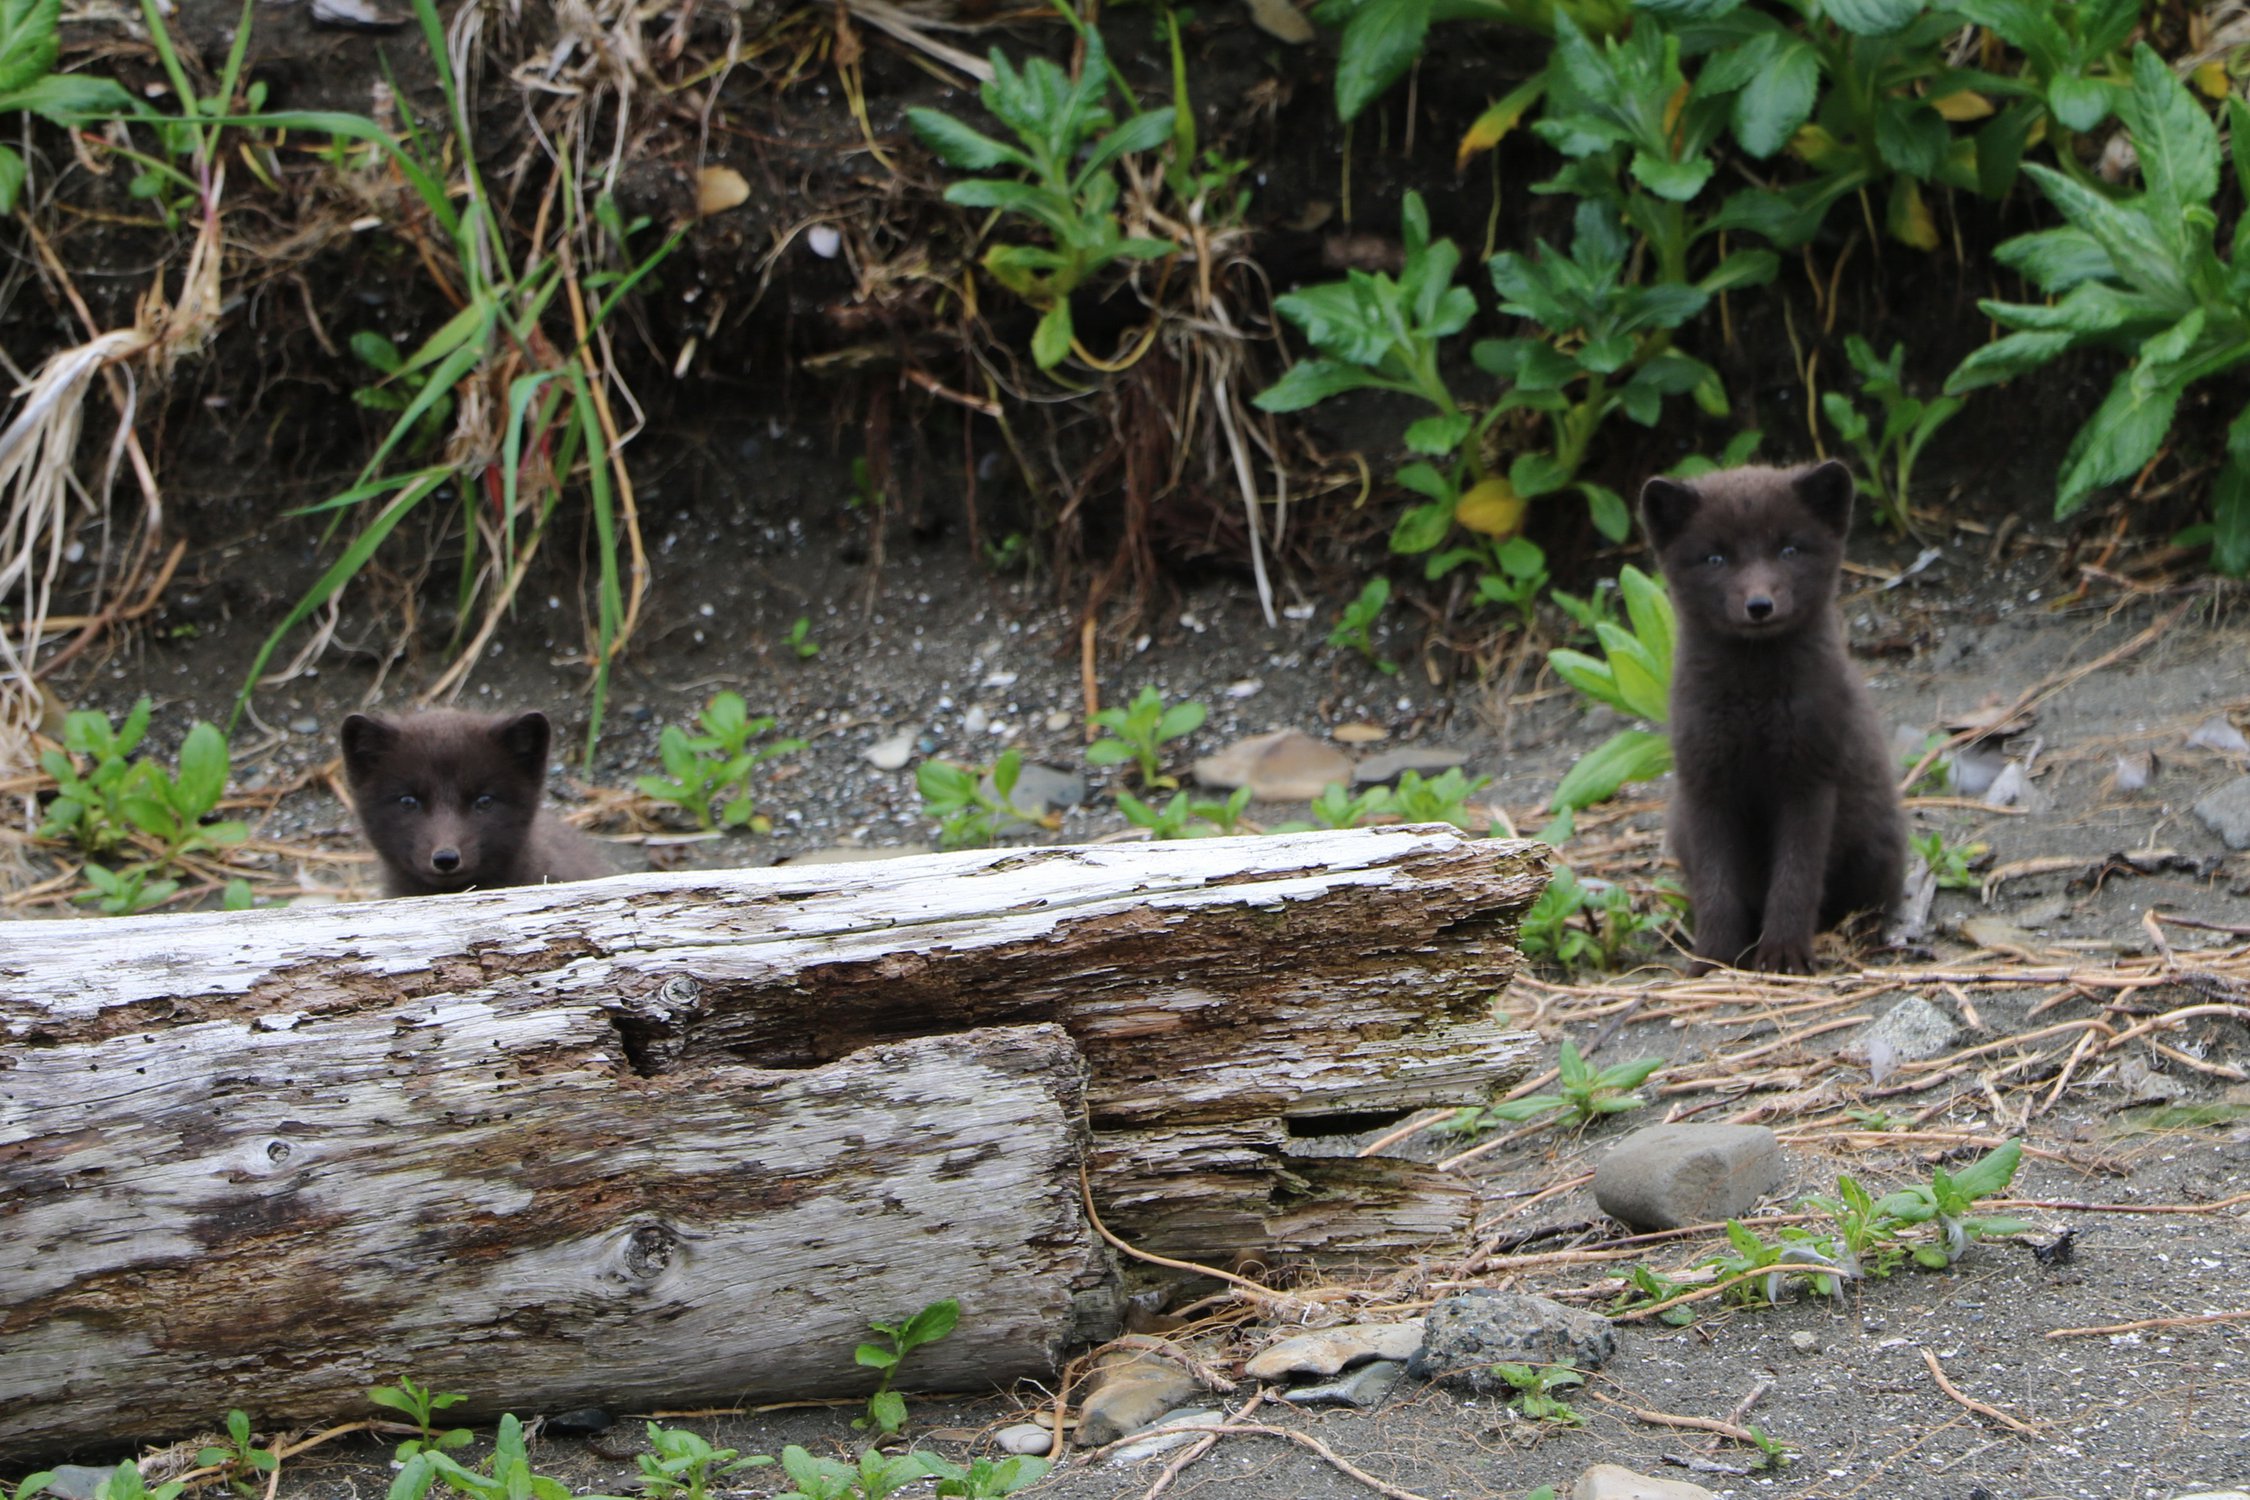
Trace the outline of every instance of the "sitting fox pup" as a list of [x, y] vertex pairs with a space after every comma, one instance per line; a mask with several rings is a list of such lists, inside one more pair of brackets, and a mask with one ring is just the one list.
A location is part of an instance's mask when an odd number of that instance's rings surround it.
[[1688, 481], [1654, 478], [1642, 490], [1641, 510], [1679, 619], [1669, 721], [1677, 780], [1667, 819], [1671, 849], [1684, 871], [1693, 908], [1695, 973], [1719, 963], [1782, 973], [1810, 973], [1815, 933], [1860, 912], [1887, 911], [1901, 891], [1907, 834], [1884, 739], [1866, 688], [1847, 657], [1835, 599], [1855, 486], [1843, 464], [1829, 462], [1790, 470], [1748, 466]]
[[548, 719], [537, 710], [495, 717], [441, 709], [395, 721], [353, 713], [340, 729], [345, 776], [363, 831], [382, 864], [384, 893], [392, 898], [586, 879], [609, 873], [591, 841], [541, 810], [551, 733]]

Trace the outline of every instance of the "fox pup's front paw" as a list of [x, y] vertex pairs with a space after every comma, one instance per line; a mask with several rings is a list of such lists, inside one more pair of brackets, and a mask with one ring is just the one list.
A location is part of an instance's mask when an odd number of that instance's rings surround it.
[[1814, 971], [1811, 939], [1784, 939], [1768, 938], [1760, 942], [1752, 951], [1745, 966], [1756, 971], [1807, 976]]

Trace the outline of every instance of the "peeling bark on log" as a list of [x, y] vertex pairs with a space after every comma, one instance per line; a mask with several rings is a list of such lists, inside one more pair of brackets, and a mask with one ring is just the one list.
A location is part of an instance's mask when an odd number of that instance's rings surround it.
[[909, 1379], [928, 1388], [969, 1388], [1052, 1371], [1082, 1318], [1099, 1327], [1114, 1311], [1114, 1276], [1080, 1209], [1084, 1060], [1059, 1027], [1003, 1027], [888, 1044], [816, 1069], [780, 1072], [722, 1063], [645, 1080], [620, 1067], [613, 1024], [587, 1005], [514, 1010], [468, 1000], [263, 1028], [222, 1020], [16, 1054], [0, 1081], [0, 1456], [210, 1429], [229, 1404], [252, 1409], [261, 1423], [307, 1422], [366, 1410], [365, 1387], [404, 1374], [478, 1399], [453, 1416], [864, 1392], [872, 1380], [851, 1358], [871, 1319], [895, 1320], [946, 1294], [962, 1301], [960, 1332], [916, 1352]]
[[[1163, 844], [978, 852], [856, 866], [674, 874], [370, 905], [0, 927], [0, 1451], [87, 1437], [125, 1408], [139, 1428], [209, 1420], [235, 1391], [256, 1392], [261, 1422], [354, 1407], [359, 1386], [403, 1371], [518, 1405], [835, 1390], [865, 1322], [961, 1294], [963, 1332], [915, 1356], [919, 1382], [989, 1381], [1048, 1365], [1078, 1302], [1105, 1285], [1077, 1210], [1077, 1162], [1090, 1159], [1097, 1207], [1117, 1233], [1165, 1253], [1373, 1257], [1458, 1243], [1473, 1207], [1464, 1186], [1415, 1163], [1338, 1157], [1305, 1140], [1433, 1105], [1478, 1103], [1525, 1072], [1530, 1040], [1494, 1022], [1489, 1001], [1515, 971], [1514, 925], [1546, 879], [1543, 848], [1418, 827]], [[1066, 1077], [1084, 1055], [1083, 1115]]]

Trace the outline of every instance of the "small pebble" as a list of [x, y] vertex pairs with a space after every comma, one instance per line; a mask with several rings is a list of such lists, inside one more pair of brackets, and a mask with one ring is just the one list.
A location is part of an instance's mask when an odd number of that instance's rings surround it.
[[302, 735], [317, 735], [321, 729], [320, 721], [314, 717], [307, 715], [291, 719], [289, 725], [290, 731]]
[[864, 759], [879, 770], [895, 771], [903, 768], [915, 752], [917, 731], [906, 730], [870, 745], [863, 753]]
[[815, 254], [825, 259], [835, 259], [840, 252], [841, 240], [840, 232], [833, 225], [820, 224], [810, 227], [806, 232], [807, 247]]
[[1811, 1355], [1819, 1351], [1819, 1341], [1814, 1333], [1804, 1330], [1799, 1330], [1789, 1334], [1789, 1342], [1793, 1350], [1800, 1355]]
[[1009, 1453], [1020, 1455], [1045, 1455], [1050, 1451], [1053, 1439], [1052, 1433], [1035, 1423], [1027, 1422], [1012, 1425], [1001, 1430], [996, 1436], [997, 1445]]

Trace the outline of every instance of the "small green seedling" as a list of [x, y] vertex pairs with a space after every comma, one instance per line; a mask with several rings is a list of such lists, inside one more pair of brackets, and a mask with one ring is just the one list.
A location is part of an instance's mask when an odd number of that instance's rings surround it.
[[[1643, 1265], [1635, 1264], [1626, 1271], [1630, 1289], [1621, 1293], [1608, 1310], [1612, 1315], [1656, 1306], [1693, 1289], [1692, 1284], [1667, 1278]], [[1656, 1314], [1658, 1320], [1675, 1327], [1686, 1326], [1694, 1322], [1697, 1313], [1693, 1304], [1681, 1304], [1667, 1308]]]
[[124, 1460], [100, 1482], [95, 1491], [95, 1500], [177, 1500], [184, 1490], [184, 1482], [175, 1480], [163, 1483], [152, 1489], [147, 1486], [137, 1464]]
[[279, 1464], [274, 1452], [256, 1446], [252, 1440], [250, 1419], [241, 1409], [230, 1409], [226, 1419], [227, 1436], [224, 1445], [211, 1445], [200, 1449], [196, 1457], [196, 1465], [201, 1468], [224, 1468], [231, 1487], [238, 1495], [248, 1496], [256, 1494], [259, 1487], [250, 1481], [252, 1476], [272, 1473]]
[[890, 1343], [888, 1349], [871, 1342], [860, 1344], [854, 1354], [857, 1364], [880, 1371], [878, 1387], [869, 1399], [867, 1416], [853, 1421], [854, 1428], [876, 1427], [887, 1437], [904, 1426], [907, 1415], [904, 1400], [892, 1387], [899, 1365], [913, 1349], [946, 1337], [956, 1326], [959, 1315], [958, 1301], [949, 1298], [932, 1303], [900, 1324], [873, 1322], [869, 1326]]
[[1373, 666], [1386, 675], [1397, 674], [1398, 664], [1383, 657], [1374, 642], [1371, 630], [1389, 602], [1392, 587], [1387, 577], [1377, 576], [1369, 581], [1355, 600], [1345, 606], [1327, 638], [1327, 644], [1335, 648], [1356, 650]]
[[802, 616], [796, 618], [783, 638], [783, 642], [801, 660], [808, 660], [820, 654], [821, 647], [809, 637], [810, 623], [808, 617]]
[[1315, 829], [1340, 829], [1369, 826], [1392, 814], [1394, 798], [1390, 787], [1377, 785], [1355, 794], [1344, 783], [1328, 783], [1310, 804], [1311, 820], [1281, 824], [1271, 831], [1294, 832]]
[[104, 866], [88, 861], [79, 870], [91, 889], [73, 894], [72, 901], [95, 903], [103, 914], [114, 916], [135, 915], [162, 905], [179, 891], [179, 881], [171, 879], [151, 879], [151, 867], [145, 864], [133, 865], [114, 872]]
[[1974, 1215], [1974, 1201], [2006, 1191], [2021, 1161], [2022, 1143], [2011, 1139], [1955, 1175], [1935, 1168], [1931, 1185], [1910, 1187], [1884, 1196], [1873, 1209], [1908, 1225], [1936, 1221], [1942, 1233], [1942, 1245], [1917, 1244], [1910, 1251], [1918, 1263], [1936, 1270], [1958, 1260], [1974, 1239], [2022, 1233], [2033, 1226], [2013, 1218]]
[[1585, 1376], [1568, 1361], [1554, 1364], [1532, 1365], [1504, 1362], [1493, 1365], [1492, 1370], [1516, 1392], [1509, 1405], [1530, 1420], [1572, 1427], [1584, 1425], [1584, 1416], [1556, 1393], [1583, 1384]]
[[1479, 603], [1496, 605], [1514, 610], [1527, 625], [1531, 622], [1536, 602], [1550, 579], [1543, 549], [1526, 537], [1516, 536], [1490, 547], [1489, 568], [1478, 575], [1476, 596]]
[[793, 1444], [782, 1451], [781, 1464], [793, 1487], [776, 1495], [773, 1500], [884, 1500], [905, 1486], [932, 1476], [940, 1464], [932, 1456], [914, 1451], [891, 1458], [871, 1448], [862, 1452], [856, 1466], [813, 1454]]
[[1501, 1123], [1558, 1122], [1581, 1128], [1604, 1115], [1625, 1112], [1645, 1106], [1648, 1101], [1635, 1090], [1665, 1064], [1663, 1058], [1645, 1058], [1596, 1071], [1589, 1066], [1571, 1041], [1562, 1042], [1558, 1065], [1559, 1093], [1538, 1093], [1459, 1112], [1444, 1128], [1472, 1135]]
[[229, 769], [226, 740], [218, 729], [208, 723], [195, 723], [183, 742], [176, 776], [151, 760], [132, 756], [145, 737], [151, 714], [151, 700], [144, 696], [136, 702], [122, 726], [114, 729], [101, 711], [78, 711], [66, 715], [63, 750], [43, 753], [40, 766], [57, 782], [58, 793], [40, 830], [41, 837], [69, 840], [90, 855], [109, 854], [137, 835], [161, 845], [160, 865], [195, 851], [238, 845], [248, 837], [247, 825], [238, 821], [203, 823], [224, 795]]
[[1677, 899], [1677, 893], [1660, 885], [1656, 903], [1644, 909], [1626, 886], [1608, 881], [1581, 881], [1568, 866], [1557, 865], [1546, 889], [1523, 919], [1518, 941], [1525, 956], [1549, 960], [1568, 968], [1612, 969], [1649, 935], [1659, 930], [1670, 917], [1666, 907]]
[[1747, 1306], [1778, 1304], [1788, 1277], [1794, 1274], [1811, 1274], [1816, 1291], [1830, 1295], [1849, 1270], [1803, 1236], [1780, 1243], [1768, 1241], [1735, 1219], [1727, 1221], [1728, 1248], [1703, 1262], [1723, 1279], [1764, 1271], [1764, 1276], [1752, 1276], [1731, 1286], [1722, 1295], [1726, 1300]]
[[441, 390], [425, 402], [419, 400], [433, 373], [425, 362], [410, 367], [407, 358], [389, 338], [371, 329], [353, 334], [348, 344], [353, 353], [381, 378], [352, 392], [353, 402], [367, 409], [401, 415], [417, 405], [421, 410], [398, 449], [415, 457], [430, 452], [447, 433], [454, 410], [454, 398], [450, 390]]
[[752, 773], [763, 762], [803, 750], [806, 741], [789, 737], [758, 745], [750, 742], [774, 729], [776, 721], [770, 714], [751, 718], [739, 693], [720, 692], [697, 717], [703, 733], [692, 736], [675, 724], [665, 728], [660, 739], [660, 755], [667, 774], [639, 776], [636, 785], [651, 800], [681, 808], [702, 828], [747, 828], [759, 833], [771, 832], [771, 821], [757, 814], [749, 786]]
[[464, 1428], [437, 1430], [432, 1419], [437, 1413], [466, 1401], [466, 1396], [458, 1393], [437, 1394], [402, 1374], [395, 1385], [380, 1385], [369, 1388], [368, 1397], [373, 1404], [402, 1414], [419, 1429], [419, 1436], [402, 1443], [394, 1456], [402, 1463], [425, 1451], [442, 1452], [467, 1445], [472, 1439], [472, 1433]]
[[1862, 394], [1881, 408], [1880, 426], [1871, 423], [1850, 398], [1835, 390], [1822, 394], [1821, 408], [1830, 424], [1859, 457], [1862, 470], [1857, 488], [1875, 503], [1878, 518], [1900, 529], [1908, 529], [1912, 469], [1924, 444], [1964, 405], [1961, 397], [1945, 396], [1926, 403], [1906, 393], [1902, 372], [1905, 345], [1896, 343], [1887, 359], [1878, 357], [1867, 340], [1855, 334], [1846, 338], [1847, 357], [1860, 378]]
[[1105, 766], [1135, 761], [1143, 788], [1176, 788], [1177, 780], [1161, 773], [1161, 749], [1165, 744], [1191, 734], [1204, 723], [1208, 712], [1201, 702], [1189, 701], [1166, 707], [1154, 686], [1145, 686], [1129, 705], [1099, 710], [1092, 718], [1093, 727], [1108, 731], [1110, 736], [1088, 745], [1085, 756], [1090, 764]]
[[992, 790], [987, 791], [981, 769], [933, 759], [924, 761], [917, 769], [917, 785], [923, 800], [922, 815], [939, 823], [941, 848], [948, 850], [992, 846], [1004, 830], [1017, 825], [1032, 826], [1042, 821], [1026, 815], [1011, 800], [1022, 771], [1022, 752], [1011, 748], [1000, 755], [991, 769]]
[[405, 1460], [393, 1482], [386, 1500], [423, 1500], [436, 1483], [443, 1482], [447, 1488], [468, 1500], [573, 1500], [570, 1488], [552, 1477], [537, 1474], [531, 1467], [522, 1424], [514, 1414], [506, 1414], [497, 1425], [493, 1455], [479, 1469], [471, 1469], [434, 1447], [424, 1447]]
[[1389, 797], [1389, 809], [1402, 823], [1449, 823], [1474, 833], [1480, 826], [1467, 807], [1468, 799], [1490, 784], [1492, 779], [1483, 775], [1470, 780], [1457, 766], [1427, 780], [1418, 772], [1410, 769], [1401, 774]]
[[1251, 788], [1243, 786], [1222, 802], [1192, 799], [1186, 791], [1179, 792], [1159, 808], [1121, 790], [1117, 794], [1118, 807], [1130, 823], [1148, 831], [1153, 839], [1164, 840], [1238, 834], [1241, 830], [1242, 815], [1251, 797]]
[[1990, 854], [1989, 846], [1981, 842], [1950, 844], [1940, 832], [1912, 835], [1911, 846], [1935, 877], [1941, 889], [1972, 891], [1980, 889], [1982, 882], [1971, 868]]
[[1804, 1207], [1829, 1215], [1835, 1230], [1828, 1243], [1833, 1260], [1853, 1275], [1879, 1279], [1888, 1277], [1904, 1260], [1908, 1248], [1898, 1240], [1899, 1221], [1879, 1208], [1872, 1196], [1850, 1174], [1840, 1174], [1834, 1196], [1813, 1195], [1803, 1200]]
[[[1929, 768], [1908, 792], [1910, 796], [1944, 795], [1951, 791], [1951, 768], [1947, 760], [1941, 757], [1932, 761]], [[1933, 751], [1943, 746], [1950, 737], [1940, 731], [1926, 734], [1919, 747], [1902, 748], [1898, 755], [1899, 769], [1902, 775], [1911, 770]]]
[[923, 1460], [930, 1475], [939, 1479], [935, 1494], [941, 1497], [957, 1497], [961, 1500], [999, 1500], [1037, 1482], [1049, 1472], [1051, 1464], [1047, 1458], [1035, 1456], [1017, 1456], [997, 1461], [982, 1457], [975, 1458], [966, 1469], [930, 1455], [924, 1454]]
[[707, 1500], [711, 1479], [744, 1469], [771, 1465], [775, 1460], [763, 1455], [738, 1458], [738, 1449], [716, 1448], [694, 1432], [663, 1427], [652, 1421], [647, 1424], [647, 1434], [652, 1451], [636, 1455], [642, 1491], [654, 1500]]

